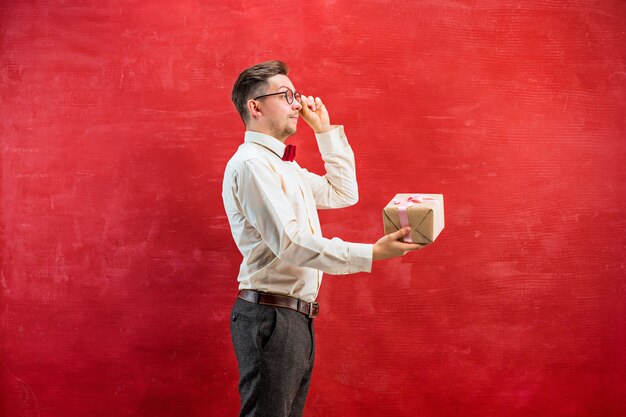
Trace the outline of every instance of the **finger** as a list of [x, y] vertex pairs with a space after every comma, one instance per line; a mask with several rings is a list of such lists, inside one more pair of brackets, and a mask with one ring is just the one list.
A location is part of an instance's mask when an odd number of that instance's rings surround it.
[[407, 249], [404, 250], [403, 254], [405, 255], [410, 252], [421, 249], [427, 245], [423, 245], [415, 244], [414, 247]]
[[307, 98], [303, 96], [301, 98], [301, 107], [300, 112], [304, 115], [308, 115], [309, 111], [308, 102]]
[[399, 243], [402, 245], [402, 249], [405, 250], [405, 253], [408, 252], [420, 249], [426, 246], [427, 245], [419, 244], [415, 244]]
[[309, 97], [302, 95], [304, 96], [301, 96], [302, 103], [301, 103], [303, 108], [307, 108], [305, 110], [306, 113], [304, 114], [310, 115], [313, 110], [312, 108], [313, 106], [313, 102]]
[[311, 110], [315, 112], [316, 111], [316, 107], [314, 97], [312, 96], [308, 96], [308, 99], [310, 104]]
[[410, 231], [410, 227], [404, 227], [406, 228], [402, 228], [395, 232], [393, 232], [387, 235], [390, 238], [394, 240], [397, 240], [402, 238], [407, 235]]
[[315, 102], [317, 107], [320, 108], [324, 106], [324, 105], [320, 97], [316, 97]]

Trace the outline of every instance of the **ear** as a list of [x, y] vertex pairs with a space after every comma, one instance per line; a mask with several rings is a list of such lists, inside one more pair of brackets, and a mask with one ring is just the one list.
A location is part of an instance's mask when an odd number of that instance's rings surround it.
[[247, 107], [250, 118], [255, 119], [256, 119], [262, 116], [262, 112], [259, 106], [257, 105], [260, 104], [256, 101], [251, 99], [247, 101]]

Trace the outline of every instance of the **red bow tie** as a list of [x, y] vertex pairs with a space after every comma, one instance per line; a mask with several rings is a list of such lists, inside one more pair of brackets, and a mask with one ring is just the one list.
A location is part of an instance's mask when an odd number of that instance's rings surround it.
[[283, 157], [282, 158], [283, 161], [288, 161], [290, 162], [294, 160], [296, 153], [296, 146], [290, 144], [286, 146]]

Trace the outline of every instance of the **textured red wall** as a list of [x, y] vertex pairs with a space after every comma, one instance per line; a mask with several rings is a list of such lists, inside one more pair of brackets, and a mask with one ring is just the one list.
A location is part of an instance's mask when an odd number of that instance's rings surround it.
[[[290, 63], [296, 88], [325, 98], [333, 122], [344, 124], [356, 154], [362, 200], [353, 208], [321, 213], [326, 235], [371, 243], [382, 234], [381, 209], [395, 192], [442, 192], [446, 199], [446, 229], [436, 244], [406, 258], [376, 264], [372, 274], [325, 278], [321, 296], [317, 364], [308, 404], [308, 416], [525, 416], [626, 416], [626, 23], [625, 1], [430, 1], [426, 2], [336, 1], [3, 1], [0, 9], [1, 190], [0, 416], [9, 417], [235, 416], [238, 408], [237, 372], [228, 329], [228, 314], [235, 296], [239, 257], [230, 235], [220, 197], [223, 167], [242, 139], [242, 125], [228, 97], [237, 72], [254, 63], [276, 57]], [[319, 172], [322, 166], [310, 131], [302, 124], [295, 139], [301, 164]]]

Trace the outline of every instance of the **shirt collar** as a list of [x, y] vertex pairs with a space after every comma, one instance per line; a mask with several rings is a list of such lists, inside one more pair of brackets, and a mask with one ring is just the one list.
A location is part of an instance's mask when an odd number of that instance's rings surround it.
[[252, 131], [245, 131], [244, 142], [248, 143], [249, 142], [258, 144], [268, 149], [274, 153], [281, 159], [284, 154], [286, 145], [282, 142], [275, 138], [269, 135], [258, 132]]

